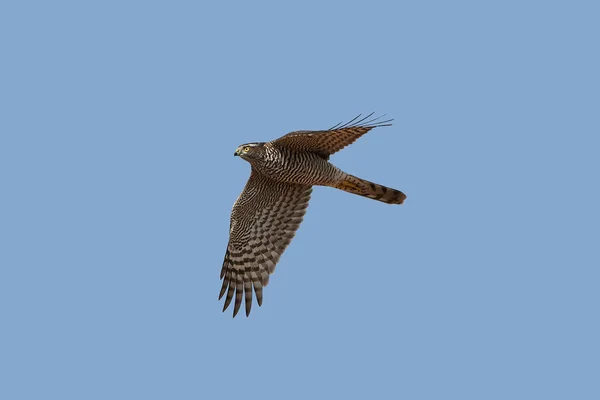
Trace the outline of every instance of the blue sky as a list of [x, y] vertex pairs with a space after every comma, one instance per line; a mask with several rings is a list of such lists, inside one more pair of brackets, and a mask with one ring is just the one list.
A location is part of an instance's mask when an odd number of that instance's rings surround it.
[[[598, 5], [593, 2], [516, 1], [492, 2], [306, 2], [292, 4], [261, 2], [4, 2], [0, 7], [0, 185], [0, 320], [1, 399], [191, 399], [232, 398], [581, 399], [600, 399], [598, 175], [600, 84]], [[402, 190], [409, 196], [404, 206], [391, 206], [327, 188], [316, 187], [303, 225], [272, 276], [261, 308], [254, 307], [250, 318], [221, 313], [219, 273], [228, 238], [229, 213], [249, 174], [249, 165], [231, 154], [240, 143], [271, 140], [295, 129], [321, 129], [372, 111], [395, 118], [393, 127], [378, 128], [332, 158], [332, 162], [352, 174]]]

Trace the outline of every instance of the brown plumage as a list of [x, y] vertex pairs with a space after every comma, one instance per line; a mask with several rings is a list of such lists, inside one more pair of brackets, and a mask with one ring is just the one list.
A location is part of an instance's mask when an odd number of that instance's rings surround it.
[[302, 220], [309, 202], [313, 185], [329, 186], [389, 204], [402, 204], [406, 197], [402, 192], [349, 175], [327, 161], [331, 155], [345, 147], [375, 127], [388, 126], [391, 120], [381, 121], [377, 118], [369, 120], [372, 114], [362, 119], [356, 118], [345, 124], [339, 124], [326, 131], [295, 131], [271, 142], [249, 143], [238, 147], [234, 155], [240, 156], [251, 164], [252, 172], [244, 189], [234, 204], [230, 222], [230, 238], [221, 272], [222, 286], [219, 299], [225, 296], [224, 312], [235, 297], [233, 314], [235, 318], [244, 298], [246, 315], [250, 313], [254, 291], [259, 306], [262, 305], [263, 291], [281, 256], [291, 241]]
[[345, 179], [335, 184], [333, 187], [343, 190], [347, 192], [363, 196], [369, 198], [381, 201], [388, 204], [402, 204], [406, 198], [406, 195], [400, 191], [359, 178], [348, 174]]

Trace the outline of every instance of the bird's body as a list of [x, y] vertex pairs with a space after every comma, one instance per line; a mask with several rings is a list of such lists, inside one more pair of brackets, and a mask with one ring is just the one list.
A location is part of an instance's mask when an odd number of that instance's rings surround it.
[[219, 298], [227, 293], [223, 311], [227, 308], [235, 295], [234, 317], [239, 309], [244, 296], [247, 316], [250, 312], [253, 289], [259, 305], [262, 305], [262, 292], [281, 255], [290, 243], [303, 218], [314, 185], [328, 186], [391, 204], [402, 204], [406, 197], [402, 192], [355, 177], [339, 169], [329, 162], [329, 156], [351, 143], [374, 127], [386, 125], [387, 121], [376, 123], [377, 119], [365, 122], [368, 117], [355, 122], [358, 117], [349, 123], [323, 131], [296, 131], [270, 142], [249, 143], [238, 147], [234, 155], [239, 155], [251, 164], [252, 172], [248, 182], [233, 206], [230, 225], [230, 239], [221, 272], [223, 283]]
[[307, 185], [314, 185], [329, 186], [342, 179], [345, 173], [327, 161], [327, 160], [315, 153], [292, 150], [284, 147], [278, 147], [270, 142], [264, 144], [264, 149], [265, 157], [252, 165], [258, 172], [274, 181]]

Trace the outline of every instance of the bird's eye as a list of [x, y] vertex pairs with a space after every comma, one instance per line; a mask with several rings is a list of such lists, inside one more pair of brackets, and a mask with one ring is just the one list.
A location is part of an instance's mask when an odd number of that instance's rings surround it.
[[246, 146], [241, 150], [245, 153], [247, 153], [250, 149], [250, 147], [248, 146]]

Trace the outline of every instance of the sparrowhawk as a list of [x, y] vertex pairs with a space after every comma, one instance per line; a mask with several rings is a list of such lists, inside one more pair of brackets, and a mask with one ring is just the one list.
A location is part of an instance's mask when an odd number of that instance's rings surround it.
[[246, 315], [250, 313], [254, 289], [258, 306], [262, 305], [263, 291], [281, 256], [291, 241], [303, 218], [311, 195], [313, 185], [329, 186], [390, 204], [402, 204], [407, 196], [400, 191], [367, 181], [344, 172], [328, 161], [330, 156], [350, 144], [373, 128], [390, 125], [391, 120], [380, 121], [381, 117], [372, 119], [372, 114], [360, 119], [360, 115], [347, 123], [337, 125], [327, 130], [319, 131], [295, 131], [269, 142], [248, 143], [238, 147], [234, 154], [251, 163], [251, 174], [245, 187], [233, 206], [230, 222], [230, 237], [220, 276], [223, 281], [219, 299], [226, 294], [223, 312], [227, 309], [235, 295], [233, 317], [237, 315], [244, 296]]

